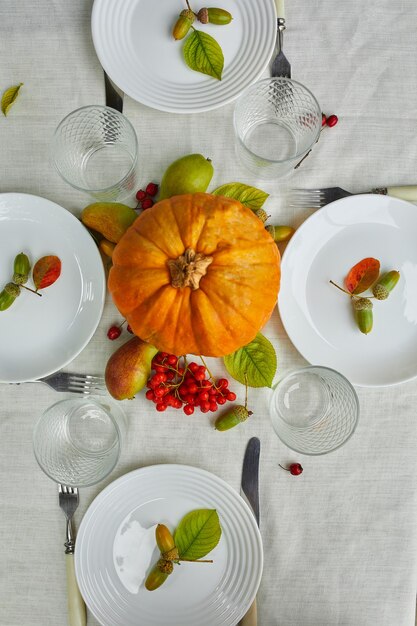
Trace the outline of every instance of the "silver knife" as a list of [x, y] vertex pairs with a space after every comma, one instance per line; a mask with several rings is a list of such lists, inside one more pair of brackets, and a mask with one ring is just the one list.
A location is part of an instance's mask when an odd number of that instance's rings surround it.
[[123, 111], [123, 102], [124, 94], [113, 82], [104, 70], [105, 88], [105, 98], [106, 106], [110, 107], [122, 113]]
[[[259, 470], [260, 448], [260, 440], [256, 437], [252, 437], [249, 441], [246, 448], [243, 464], [241, 484], [241, 494], [249, 505], [259, 527], [260, 518], [259, 495]], [[239, 626], [257, 626], [257, 614], [256, 597], [250, 608], [239, 624]]]

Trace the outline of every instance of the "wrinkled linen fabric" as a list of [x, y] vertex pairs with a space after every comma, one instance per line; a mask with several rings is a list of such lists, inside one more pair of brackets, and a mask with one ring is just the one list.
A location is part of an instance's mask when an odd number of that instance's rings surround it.
[[[268, 415], [269, 389], [250, 389], [250, 403], [256, 414], [229, 434], [215, 432], [207, 415], [184, 416], [181, 411], [160, 415], [142, 396], [124, 405], [130, 420], [129, 436], [116, 471], [101, 484], [81, 491], [76, 525], [95, 496], [110, 481], [135, 468], [158, 463], [184, 463], [210, 470], [239, 490], [242, 460], [248, 438], [259, 435], [262, 445], [260, 473], [261, 525], [265, 555], [264, 573], [258, 595], [259, 626], [410, 626], [414, 624], [417, 581], [417, 380], [403, 385], [382, 389], [358, 389], [362, 412], [356, 433], [346, 446], [324, 457], [305, 457], [292, 453], [274, 436]], [[198, 152], [212, 158], [215, 172], [211, 188], [235, 180], [257, 185], [272, 194], [265, 207], [275, 223], [299, 225], [312, 211], [291, 209], [285, 203], [285, 185], [304, 187], [341, 186], [353, 191], [366, 191], [374, 187], [417, 183], [417, 120], [416, 5], [413, 0], [352, 2], [287, 0], [285, 52], [292, 65], [293, 76], [312, 90], [325, 112], [339, 115], [339, 125], [326, 131], [296, 174], [286, 181], [263, 182], [241, 169], [233, 154], [232, 104], [205, 114], [175, 115], [152, 110], [126, 97], [125, 113], [135, 127], [139, 141], [139, 184], [160, 180], [166, 165], [183, 154]], [[18, 191], [44, 196], [77, 214], [91, 200], [62, 181], [51, 165], [49, 150], [54, 129], [67, 112], [87, 104], [104, 104], [103, 73], [95, 53], [90, 32], [91, 0], [16, 2], [0, 1], [0, 90], [23, 81], [20, 97], [7, 118], [0, 116], [0, 192]], [[54, 484], [39, 470], [32, 452], [32, 426], [39, 415], [62, 396], [40, 384], [0, 385], [0, 447], [1, 513], [0, 623], [4, 626], [55, 626], [67, 624], [67, 609], [64, 555], [65, 525]], [[127, 336], [111, 343], [106, 337], [107, 328], [121, 319], [108, 296], [100, 326], [89, 344], [67, 370], [102, 374], [107, 358]], [[277, 350], [280, 374], [306, 363], [289, 341], [276, 310], [264, 331]], [[277, 467], [295, 461], [303, 463], [305, 473], [295, 478]], [[214, 373], [225, 375], [221, 360], [211, 362]], [[244, 389], [232, 384], [243, 401]], [[89, 615], [88, 626], [98, 623]]]

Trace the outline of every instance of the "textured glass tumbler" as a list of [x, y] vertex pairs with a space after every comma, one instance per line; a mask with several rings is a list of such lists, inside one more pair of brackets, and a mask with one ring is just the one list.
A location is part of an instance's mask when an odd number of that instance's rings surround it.
[[247, 88], [240, 96], [234, 109], [234, 124], [237, 156], [245, 167], [259, 178], [272, 179], [279, 178], [291, 172], [312, 147], [318, 139], [321, 128], [322, 115], [320, 107], [316, 99], [308, 89], [298, 82], [284, 78], [268, 78], [259, 81]]
[[126, 431], [126, 418], [121, 408], [112, 401], [98, 396], [60, 401], [48, 408], [38, 420], [34, 428], [33, 441], [35, 457], [43, 471], [56, 482], [75, 487], [85, 487], [95, 484], [105, 478], [115, 467], [119, 458], [123, 438]]
[[89, 194], [97, 200], [115, 202], [134, 194], [137, 186], [137, 163], [138, 143], [134, 128], [124, 115], [109, 107], [96, 105], [92, 105], [75, 110], [63, 119], [55, 131], [52, 143], [52, 159], [57, 170], [64, 180], [72, 186]]
[[329, 368], [318, 366], [309, 366], [290, 373], [280, 381], [273, 391], [270, 406], [272, 424], [277, 435], [287, 446], [297, 452], [308, 455], [326, 454], [338, 448], [348, 440], [355, 430], [359, 415], [359, 403], [356, 392], [350, 382], [339, 373]]

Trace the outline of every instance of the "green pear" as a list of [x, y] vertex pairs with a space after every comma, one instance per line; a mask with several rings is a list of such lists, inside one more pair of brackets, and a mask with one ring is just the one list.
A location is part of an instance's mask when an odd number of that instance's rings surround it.
[[161, 183], [159, 200], [178, 195], [190, 193], [205, 192], [209, 185], [213, 175], [213, 167], [211, 161], [200, 154], [190, 154], [174, 161], [167, 169], [164, 174]]
[[135, 211], [129, 206], [119, 203], [111, 203], [97, 202], [87, 206], [81, 213], [81, 220], [84, 225], [96, 231], [102, 235], [110, 242], [117, 243], [129, 227], [138, 217]]
[[151, 363], [153, 358], [158, 352], [157, 348], [135, 336], [116, 350], [108, 361], [105, 372], [105, 380], [107, 388], [111, 396], [117, 400], [132, 399], [138, 392], [144, 388], [151, 372]]

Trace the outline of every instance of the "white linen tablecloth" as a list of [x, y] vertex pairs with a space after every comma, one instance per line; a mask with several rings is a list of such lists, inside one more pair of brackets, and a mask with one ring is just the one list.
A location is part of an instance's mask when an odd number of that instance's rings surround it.
[[[141, 397], [124, 405], [130, 420], [129, 438], [116, 471], [102, 485], [82, 491], [77, 524], [95, 495], [110, 481], [132, 469], [154, 463], [179, 462], [208, 469], [239, 489], [243, 454], [249, 436], [258, 435], [261, 440], [261, 526], [266, 562], [258, 597], [259, 626], [410, 626], [414, 624], [417, 581], [417, 381], [389, 389], [358, 389], [361, 406], [360, 426], [348, 444], [330, 455], [312, 458], [293, 454], [274, 436], [268, 416], [269, 390], [250, 390], [250, 404], [257, 408], [250, 421], [224, 435], [211, 429], [206, 415], [187, 417], [173, 410], [161, 416]], [[339, 115], [339, 125], [327, 132], [292, 180], [299, 186], [342, 186], [357, 192], [384, 185], [417, 183], [417, 42], [416, 35], [417, 9], [414, 0], [330, 1], [287, 0], [287, 27], [284, 50], [292, 65], [293, 77], [312, 89], [325, 112]], [[25, 87], [8, 118], [0, 117], [0, 192], [17, 191], [45, 196], [77, 214], [90, 200], [65, 184], [51, 167], [48, 152], [54, 128], [68, 112], [85, 104], [104, 103], [103, 74], [93, 48], [90, 31], [91, 0], [0, 2], [0, 90], [22, 81]], [[32, 427], [37, 416], [60, 396], [43, 385], [0, 386], [0, 449], [1, 511], [0, 624], [4, 626], [65, 626], [67, 617], [64, 554], [64, 517], [58, 506], [56, 487], [38, 468], [32, 453]], [[199, 152], [212, 158], [215, 171], [212, 187], [235, 180], [255, 184], [272, 194], [265, 208], [282, 223], [299, 225], [309, 212], [288, 210], [283, 199], [283, 184], [259, 182], [236, 164], [233, 148], [232, 105], [205, 114], [173, 115], [152, 110], [126, 98], [124, 111], [136, 129], [140, 147], [140, 182], [159, 181], [167, 164], [184, 153]], [[126, 336], [113, 343], [105, 337], [109, 325], [121, 318], [108, 299], [100, 326], [90, 344], [68, 369], [101, 374], [108, 357]], [[264, 331], [277, 348], [280, 374], [305, 363], [288, 340], [276, 311]], [[277, 467], [290, 461], [301, 461], [305, 472], [297, 479]], [[214, 371], [224, 373], [220, 361], [214, 362]], [[90, 615], [89, 626], [98, 624]]]

